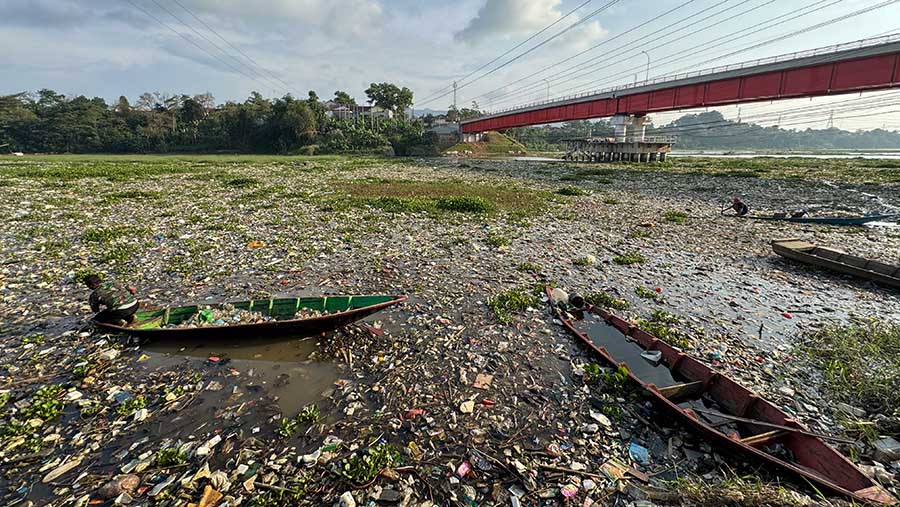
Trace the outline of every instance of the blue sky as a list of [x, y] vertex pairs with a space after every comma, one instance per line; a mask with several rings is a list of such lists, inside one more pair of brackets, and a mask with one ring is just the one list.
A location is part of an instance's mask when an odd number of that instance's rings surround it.
[[[419, 103], [582, 4], [586, 0], [471, 0], [445, 1], [383, 0], [6, 0], [0, 20], [0, 44], [5, 50], [0, 66], [0, 94], [48, 87], [63, 93], [105, 97], [109, 102], [124, 94], [133, 100], [144, 91], [196, 94], [210, 91], [218, 102], [245, 99], [253, 89], [267, 95], [303, 95], [312, 88], [325, 98], [340, 88], [362, 100], [367, 83], [388, 81], [412, 88], [419, 107], [442, 109], [452, 102], [452, 95]], [[900, 1], [836, 24], [744, 51], [748, 47], [881, 2], [874, 0], [643, 0], [593, 0], [501, 62], [571, 26], [575, 26], [519, 60], [473, 83], [462, 79], [457, 101], [468, 106], [473, 98], [481, 107], [494, 109], [546, 98], [548, 85], [551, 97], [630, 82], [644, 76], [647, 57], [639, 51], [646, 49], [650, 58], [650, 77], [852, 41], [900, 29]], [[776, 23], [793, 10], [807, 8], [794, 19], [776, 26], [763, 25], [759, 33], [747, 34], [756, 23]], [[537, 72], [594, 45], [600, 46], [563, 65]], [[200, 23], [194, 15], [252, 59], [252, 63]], [[873, 120], [847, 120], [847, 128], [865, 128], [877, 122]], [[653, 17], [684, 4], [668, 16], [648, 24]], [[226, 52], [221, 51], [189, 28], [195, 29]], [[147, 15], [143, 9], [167, 24], [171, 31]], [[680, 21], [670, 29], [651, 36], [654, 31]], [[777, 107], [793, 107], [786, 101]]]

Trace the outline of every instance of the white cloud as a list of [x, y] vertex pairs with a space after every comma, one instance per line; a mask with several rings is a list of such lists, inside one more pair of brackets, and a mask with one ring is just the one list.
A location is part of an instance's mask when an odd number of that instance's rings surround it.
[[260, 25], [291, 25], [298, 29], [302, 27], [317, 27], [327, 33], [359, 36], [377, 30], [382, 23], [383, 8], [378, 0], [270, 0], [264, 3], [241, 0], [181, 0], [184, 5], [195, 11], [214, 15], [231, 24]]
[[459, 41], [475, 44], [493, 38], [505, 38], [525, 32], [537, 30], [549, 24], [558, 19], [563, 15], [557, 8], [562, 0], [486, 0], [486, 2], [465, 28], [455, 34], [455, 38]]

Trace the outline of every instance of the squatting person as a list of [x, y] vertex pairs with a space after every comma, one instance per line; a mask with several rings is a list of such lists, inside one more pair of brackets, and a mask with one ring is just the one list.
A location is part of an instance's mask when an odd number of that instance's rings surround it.
[[[86, 286], [93, 290], [88, 300], [92, 311], [97, 312], [94, 319], [101, 322], [124, 326], [134, 322], [135, 314], [139, 307], [139, 303], [135, 296], [137, 290], [133, 287], [125, 288], [111, 281], [103, 282], [98, 275], [88, 275], [84, 281]], [[107, 307], [100, 312], [101, 305]]]

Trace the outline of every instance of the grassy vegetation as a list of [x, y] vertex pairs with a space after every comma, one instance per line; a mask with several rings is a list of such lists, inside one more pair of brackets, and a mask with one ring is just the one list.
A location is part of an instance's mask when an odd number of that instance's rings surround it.
[[685, 223], [688, 217], [688, 214], [682, 211], [673, 210], [669, 210], [664, 213], [664, 218], [666, 221], [678, 224], [682, 224]]
[[587, 192], [577, 187], [571, 186], [566, 186], [557, 190], [556, 193], [560, 195], [571, 196], [582, 196], [587, 194]]
[[827, 327], [813, 332], [805, 337], [805, 343], [799, 348], [822, 369], [825, 389], [835, 399], [868, 409], [870, 412], [893, 411], [900, 405], [900, 325], [875, 322], [861, 324]]
[[133, 233], [133, 228], [126, 226], [111, 226], [113, 227], [89, 229], [82, 234], [82, 240], [86, 242], [99, 243], [108, 243]]
[[488, 304], [496, 319], [502, 323], [512, 323], [512, 313], [520, 312], [530, 307], [535, 307], [539, 303], [539, 299], [532, 289], [527, 287], [516, 287], [503, 292], [489, 299]]
[[615, 255], [612, 259], [615, 264], [622, 265], [629, 265], [638, 264], [646, 262], [646, 258], [642, 254], [638, 252], [625, 252], [619, 255]]
[[508, 246], [510, 242], [508, 238], [500, 234], [493, 232], [487, 233], [486, 241], [488, 244], [496, 248], [499, 248]]
[[516, 269], [521, 272], [525, 272], [535, 274], [539, 273], [541, 269], [540, 266], [535, 263], [531, 262], [524, 262], [517, 265]]
[[460, 153], [471, 152], [471, 154], [478, 156], [508, 156], [512, 154], [526, 154], [527, 150], [525, 146], [505, 135], [498, 132], [486, 132], [484, 141], [476, 143], [459, 143], [444, 150], [445, 153], [454, 151]]
[[635, 294], [639, 297], [643, 299], [654, 300], [652, 301], [661, 302], [663, 297], [657, 291], [647, 288], [643, 286], [637, 286], [635, 289]]
[[418, 211], [487, 214], [497, 211], [535, 214], [544, 210], [549, 202], [550, 193], [502, 186], [493, 186], [474, 184], [459, 180], [437, 181], [377, 180], [373, 181], [336, 183], [336, 187], [343, 194], [349, 196], [349, 200], [343, 203], [352, 206], [368, 205], [392, 212], [414, 212]]
[[627, 238], [632, 239], [639, 239], [646, 238], [651, 236], [651, 234], [647, 228], [638, 227], [633, 229], [628, 233]]
[[873, 184], [900, 183], [900, 161], [879, 159], [831, 159], [758, 157], [751, 159], [733, 159], [697, 157], [670, 158], [664, 164], [639, 164], [629, 165], [629, 169], [637, 171], [655, 171], [723, 177], [779, 179], [794, 179], [836, 181], [860, 184]]
[[741, 507], [799, 507], [805, 505], [800, 499], [780, 485], [763, 483], [758, 477], [740, 477], [735, 475], [728, 478], [712, 482], [699, 478], [682, 478], [669, 482], [669, 487], [681, 495], [681, 505], [689, 505], [697, 507], [718, 507], [722, 506]]

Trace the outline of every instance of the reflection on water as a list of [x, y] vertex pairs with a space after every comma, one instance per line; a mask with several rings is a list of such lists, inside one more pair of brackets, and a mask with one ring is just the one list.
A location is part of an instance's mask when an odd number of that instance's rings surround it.
[[594, 314], [586, 314], [584, 319], [575, 322], [576, 328], [588, 335], [594, 344], [605, 349], [618, 363], [625, 363], [633, 374], [644, 382], [654, 384], [658, 387], [664, 387], [681, 383], [674, 379], [670, 370], [661, 364], [657, 366], [642, 358], [641, 354], [645, 350], [629, 339], [616, 328], [610, 325]]
[[241, 340], [237, 339], [225, 340], [181, 340], [177, 342], [164, 340], [150, 343], [143, 347], [147, 352], [175, 356], [189, 356], [202, 358], [217, 357], [222, 361], [230, 360], [228, 366], [249, 377], [246, 383], [264, 386], [267, 392], [278, 397], [278, 405], [285, 414], [294, 415], [305, 405], [319, 401], [323, 392], [331, 389], [340, 375], [335, 363], [314, 360], [318, 347], [319, 337], [312, 338], [267, 340]]

